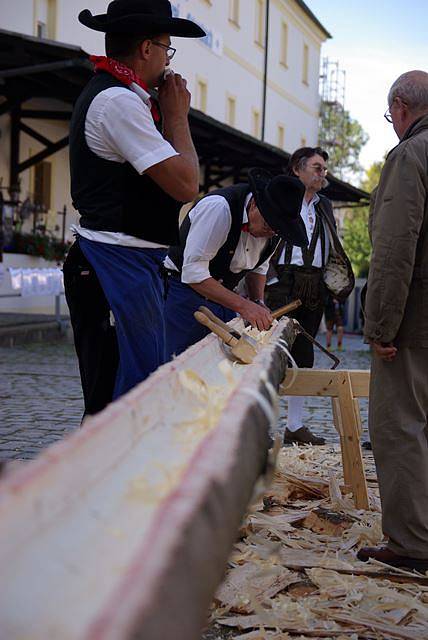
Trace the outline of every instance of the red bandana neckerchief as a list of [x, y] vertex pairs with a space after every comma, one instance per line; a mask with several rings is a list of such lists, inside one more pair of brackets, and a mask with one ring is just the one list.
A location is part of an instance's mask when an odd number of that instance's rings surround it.
[[[148, 93], [149, 93], [149, 88], [137, 75], [134, 71], [124, 64], [112, 58], [101, 56], [92, 55], [89, 59], [94, 65], [94, 72], [104, 71], [110, 74], [127, 86], [129, 86], [134, 82]], [[160, 114], [156, 104], [150, 99], [150, 106], [153, 119], [156, 123], [160, 121]]]
[[241, 227], [241, 231], [243, 232], [247, 232], [248, 234], [249, 230], [249, 223], [247, 222], [248, 223], [243, 223]]

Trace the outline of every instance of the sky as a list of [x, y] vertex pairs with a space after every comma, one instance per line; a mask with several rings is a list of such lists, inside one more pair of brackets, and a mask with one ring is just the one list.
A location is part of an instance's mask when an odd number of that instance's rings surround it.
[[344, 0], [306, 0], [307, 5], [333, 37], [323, 45], [322, 55], [340, 63], [340, 67], [346, 71], [345, 107], [354, 119], [358, 120], [370, 138], [359, 158], [365, 169], [372, 163], [382, 159], [385, 152], [397, 144], [398, 140], [391, 125], [382, 117], [387, 108], [387, 96], [390, 86], [401, 73], [414, 69], [428, 70], [428, 0]]

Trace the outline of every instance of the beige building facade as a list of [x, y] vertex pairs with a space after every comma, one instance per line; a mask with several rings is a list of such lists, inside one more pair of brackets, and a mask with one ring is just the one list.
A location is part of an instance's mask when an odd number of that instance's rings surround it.
[[[319, 75], [321, 48], [329, 34], [301, 0], [268, 0], [247, 0], [172, 0], [174, 15], [193, 19], [206, 29], [207, 37], [201, 41], [173, 38], [177, 51], [172, 67], [187, 78], [192, 96], [192, 107], [253, 137], [290, 152], [301, 145], [317, 143], [319, 112]], [[77, 20], [78, 11], [89, 7], [93, 13], [104, 13], [108, 4], [103, 0], [16, 0], [12, 2], [0, 0], [1, 28], [29, 36], [78, 46], [88, 53], [104, 54], [103, 35], [83, 27]], [[66, 237], [70, 239], [69, 226], [78, 219], [70, 200], [68, 149], [64, 148], [34, 167], [20, 173], [20, 198], [40, 202], [42, 210], [40, 220], [49, 229], [61, 235], [63, 206], [67, 206]], [[4, 188], [10, 185], [10, 114], [0, 116], [0, 177]], [[68, 134], [68, 121], [28, 121], [29, 125], [54, 143]], [[42, 143], [22, 131], [20, 145], [20, 161], [33, 156], [44, 148]], [[26, 108], [69, 110], [71, 105], [51, 100], [32, 100], [25, 104]], [[25, 224], [28, 231], [32, 223], [29, 219]], [[267, 8], [269, 12], [268, 30], [266, 28]]]

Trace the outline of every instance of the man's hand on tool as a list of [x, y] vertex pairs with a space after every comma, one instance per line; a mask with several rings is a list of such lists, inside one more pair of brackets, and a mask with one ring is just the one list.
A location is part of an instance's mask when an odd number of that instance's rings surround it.
[[380, 343], [371, 341], [371, 345], [375, 354], [384, 361], [389, 362], [393, 361], [397, 353], [397, 348], [391, 343]]
[[249, 322], [254, 327], [261, 331], [263, 330], [267, 330], [271, 327], [273, 320], [270, 310], [266, 306], [258, 304], [247, 299], [242, 298], [241, 308], [238, 310], [243, 319]]

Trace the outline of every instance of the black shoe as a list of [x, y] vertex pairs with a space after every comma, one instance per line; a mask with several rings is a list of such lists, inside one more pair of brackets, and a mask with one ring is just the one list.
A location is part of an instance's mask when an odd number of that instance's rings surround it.
[[295, 443], [301, 445], [307, 444], [316, 445], [325, 445], [325, 439], [317, 436], [312, 433], [308, 427], [302, 427], [295, 431], [290, 431], [287, 427], [284, 434], [284, 444], [287, 445]]
[[425, 573], [428, 569], [428, 559], [419, 559], [402, 556], [396, 554], [385, 546], [378, 547], [364, 547], [359, 550], [357, 554], [357, 558], [366, 563], [369, 559], [374, 559], [394, 567], [403, 567], [409, 569], [414, 569], [423, 573]]
[[366, 441], [362, 443], [362, 448], [366, 450], [372, 450], [372, 445], [370, 441]]

